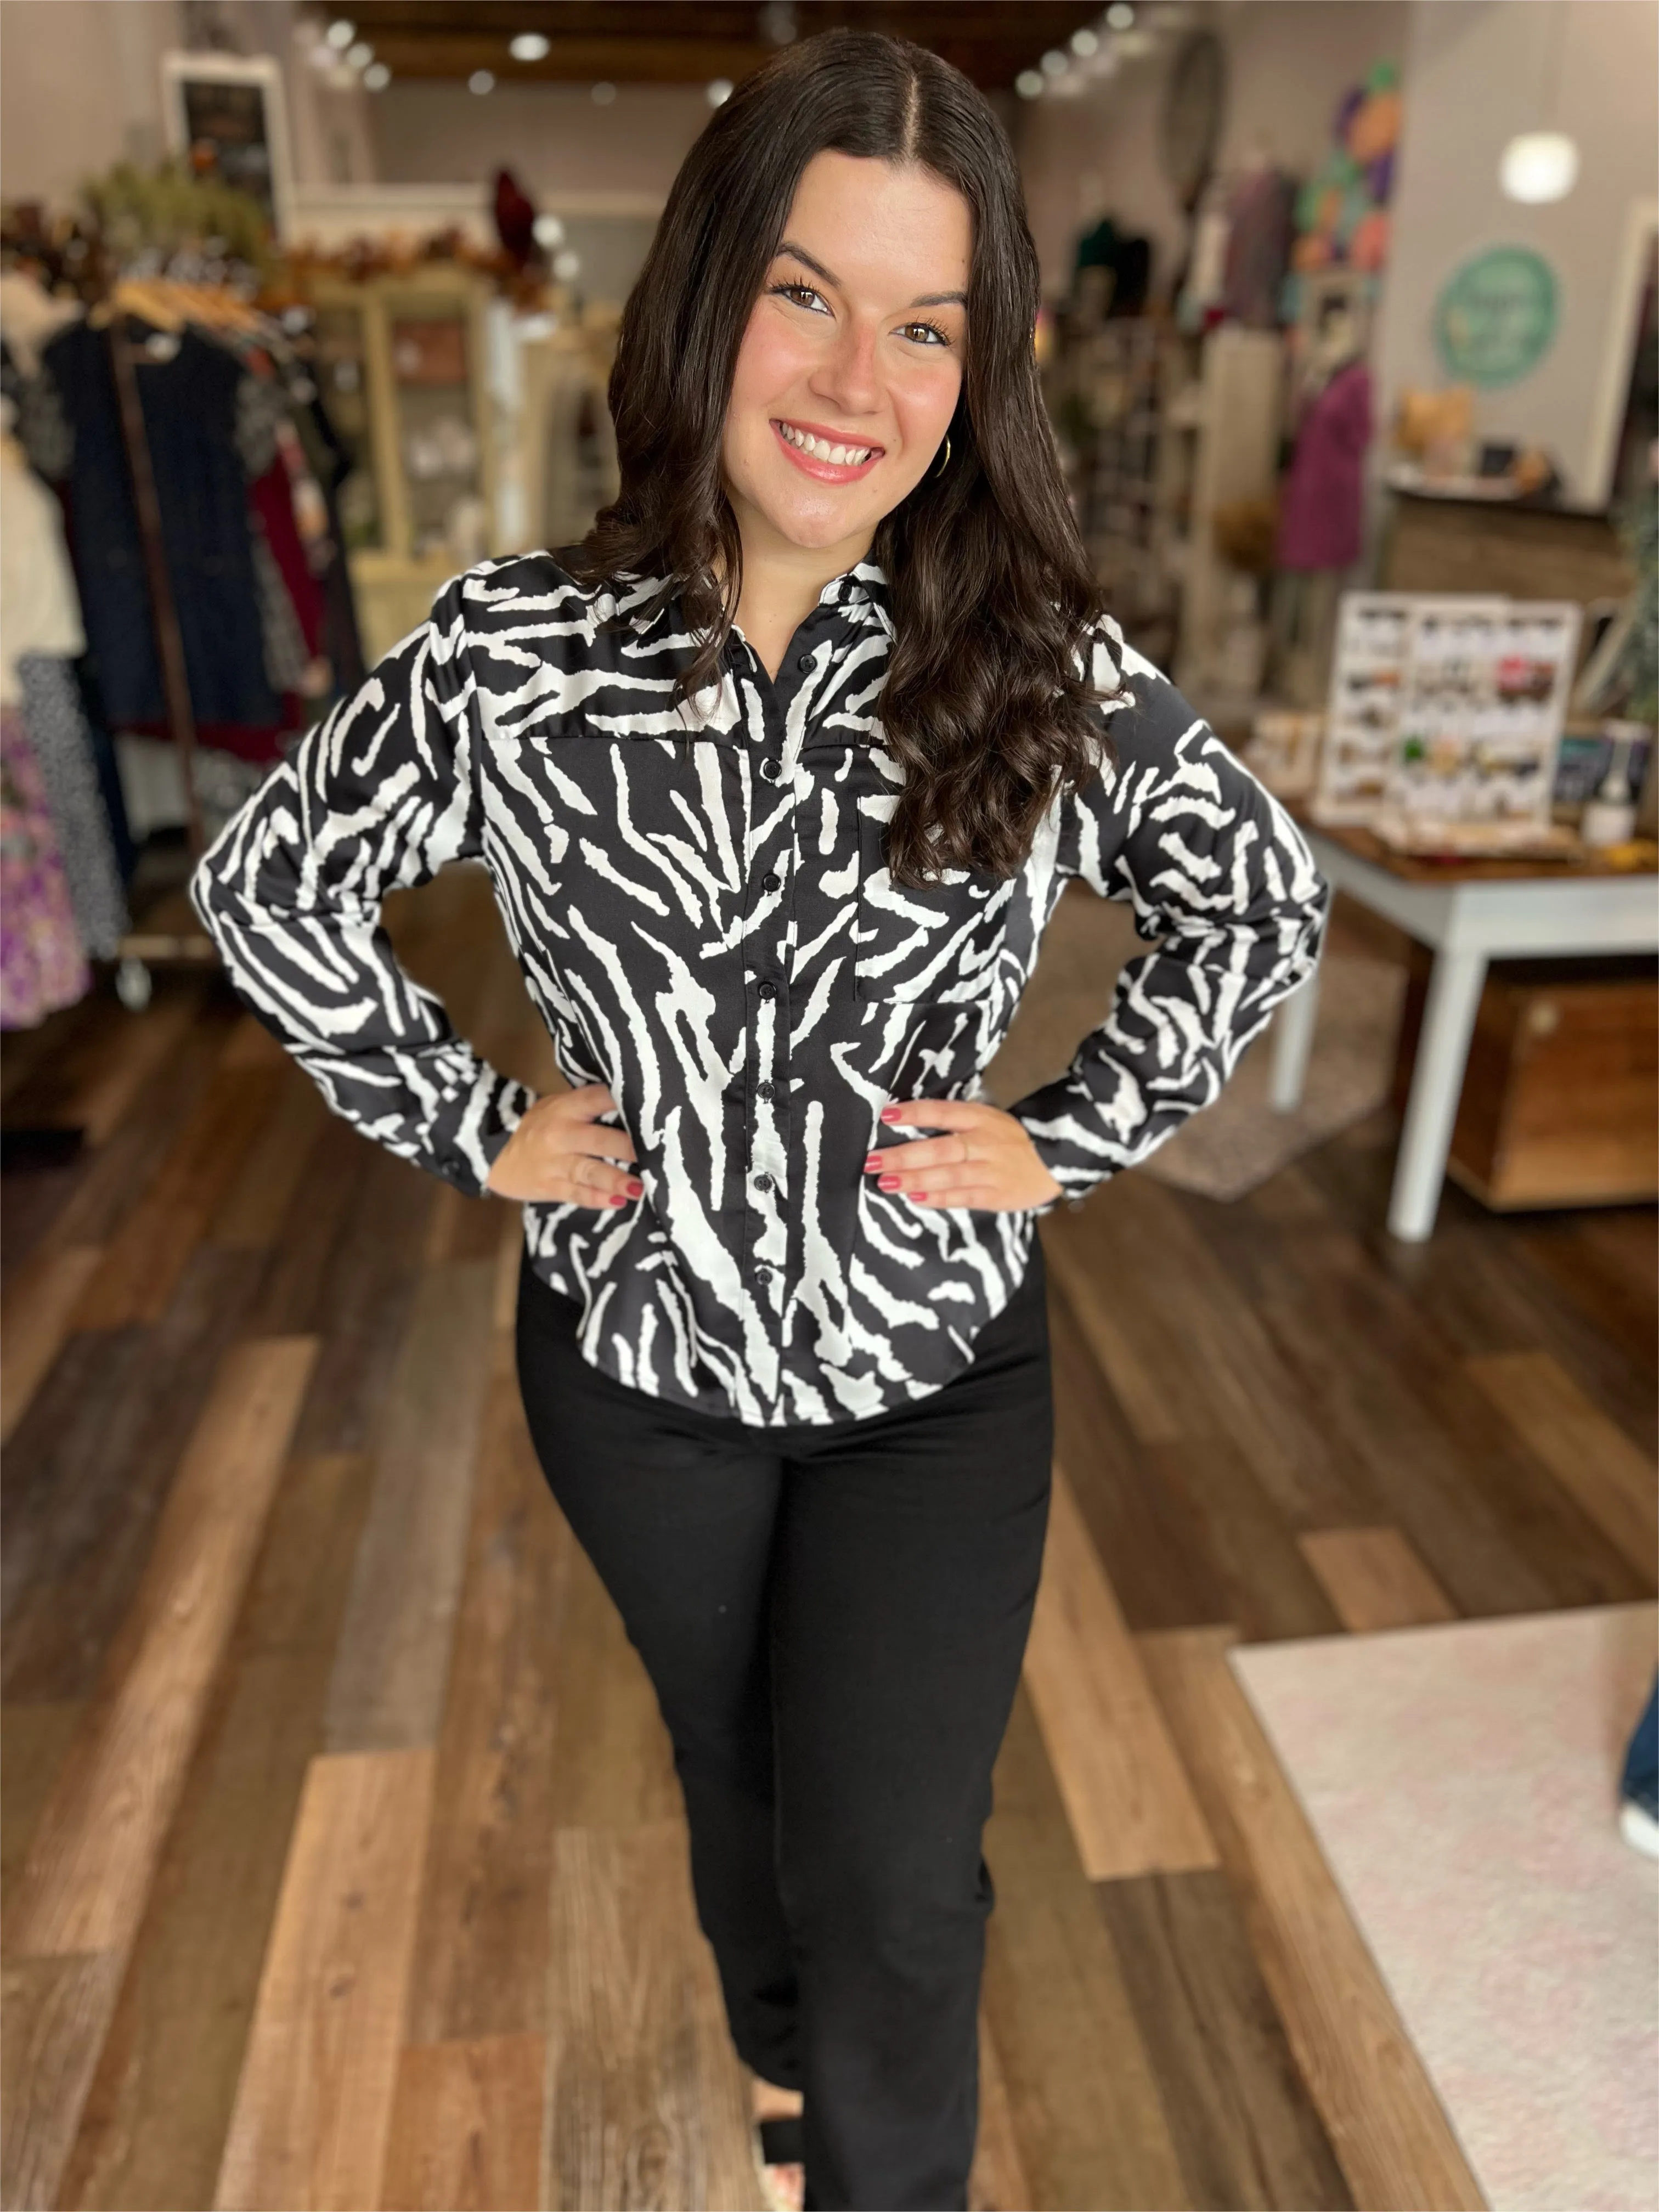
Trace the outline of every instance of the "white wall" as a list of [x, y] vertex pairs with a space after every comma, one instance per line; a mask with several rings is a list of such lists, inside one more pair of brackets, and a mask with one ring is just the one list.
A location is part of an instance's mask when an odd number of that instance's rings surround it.
[[1185, 249], [1187, 224], [1164, 176], [1160, 146], [1162, 113], [1170, 65], [1181, 37], [1200, 24], [1216, 30], [1227, 52], [1228, 80], [1219, 163], [1230, 167], [1258, 147], [1293, 172], [1311, 171], [1329, 150], [1332, 119], [1339, 100], [1377, 59], [1403, 60], [1412, 10], [1410, 0], [1211, 0], [1211, 5], [1189, 9], [1180, 33], [1160, 38], [1154, 52], [1072, 99], [1048, 97], [1020, 106], [1017, 140], [1046, 292], [1058, 295], [1068, 287], [1077, 233], [1103, 210], [1154, 242], [1154, 287], [1164, 291]]
[[[40, 199], [57, 208], [73, 204], [82, 182], [124, 159], [150, 167], [167, 152], [161, 57], [182, 46], [182, 13], [175, 0], [0, 0], [0, 193], [9, 199]], [[365, 183], [373, 179], [373, 149], [365, 123], [368, 98], [362, 90], [332, 91], [302, 58], [308, 31], [292, 0], [230, 0], [219, 18], [245, 55], [272, 54], [283, 67], [293, 177], [300, 183]]]
[[[1441, 286], [1459, 264], [1486, 245], [1528, 244], [1550, 261], [1559, 285], [1559, 325], [1553, 346], [1532, 374], [1510, 388], [1476, 394], [1476, 427], [1482, 434], [1537, 441], [1553, 451], [1575, 496], [1600, 496], [1589, 477], [1594, 417], [1618, 318], [1619, 253], [1629, 210], [1659, 190], [1659, 7], [1651, 0], [1566, 0], [1559, 67], [1547, 89], [1542, 82], [1555, 9], [1540, 0], [1437, 0], [1415, 9], [1407, 59], [1408, 94], [1395, 203], [1395, 248], [1374, 356], [1386, 408], [1405, 386], [1438, 387], [1449, 381], [1435, 350], [1431, 314]], [[1553, 103], [1548, 120], [1578, 141], [1583, 167], [1572, 194], [1552, 206], [1522, 207], [1501, 194], [1497, 164], [1508, 137], [1547, 118], [1539, 112], [1543, 100]]]
[[0, 192], [8, 199], [41, 199], [54, 206], [72, 204], [82, 181], [125, 158], [151, 165], [164, 153], [159, 58], [179, 43], [179, 9], [167, 0], [5, 0], [0, 6]]
[[383, 184], [487, 183], [500, 165], [511, 168], [524, 189], [538, 202], [556, 202], [567, 193], [665, 197], [681, 161], [710, 116], [701, 87], [620, 84], [614, 102], [599, 107], [583, 85], [501, 83], [488, 95], [474, 95], [461, 83], [395, 81], [369, 104], [377, 176]]

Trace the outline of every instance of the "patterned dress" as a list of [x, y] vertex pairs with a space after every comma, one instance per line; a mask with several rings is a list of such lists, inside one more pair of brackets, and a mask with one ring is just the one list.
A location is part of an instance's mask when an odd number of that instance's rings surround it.
[[80, 939], [42, 775], [20, 711], [0, 708], [0, 1030], [33, 1027], [56, 1010], [78, 1001], [90, 988], [91, 975]]

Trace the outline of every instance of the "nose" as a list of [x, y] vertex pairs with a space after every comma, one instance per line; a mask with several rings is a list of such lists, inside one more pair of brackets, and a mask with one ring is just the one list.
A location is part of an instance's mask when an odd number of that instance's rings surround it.
[[877, 365], [877, 334], [874, 328], [849, 319], [838, 333], [835, 344], [821, 357], [810, 380], [811, 391], [844, 416], [874, 412], [881, 404], [881, 387]]

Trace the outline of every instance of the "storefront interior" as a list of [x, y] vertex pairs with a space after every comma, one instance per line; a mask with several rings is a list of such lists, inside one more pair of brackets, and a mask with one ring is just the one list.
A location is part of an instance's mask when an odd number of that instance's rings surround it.
[[[1075, 2207], [1643, 2207], [1655, 2203], [1657, 1873], [1626, 1758], [1655, 1678], [1659, 1349], [1659, 3], [1647, 0], [0, 0], [0, 652], [5, 741], [0, 927], [0, 1382], [6, 1601], [0, 1668], [7, 2064], [0, 2195], [9, 2205], [742, 2206], [757, 2203], [743, 2082], [689, 1887], [680, 1787], [649, 1681], [532, 1455], [513, 1365], [520, 1222], [362, 1141], [229, 988], [185, 884], [223, 824], [467, 568], [581, 540], [619, 487], [607, 388], [621, 316], [678, 167], [711, 114], [770, 53], [848, 21], [928, 45], [987, 92], [1018, 154], [1044, 293], [1032, 344], [1079, 530], [1128, 652], [1158, 667], [1302, 826], [1335, 896], [1318, 973], [1245, 1053], [1222, 1097], [1146, 1162], [1043, 1221], [1057, 1425], [1054, 1498], [1036, 1620], [996, 1775], [974, 2203], [986, 2212]], [[386, 902], [397, 955], [491, 1060], [543, 1092], [562, 1085], [483, 866], [459, 864]], [[1070, 884], [983, 1095], [1006, 1105], [1064, 1068], [1139, 949], [1131, 906]]]

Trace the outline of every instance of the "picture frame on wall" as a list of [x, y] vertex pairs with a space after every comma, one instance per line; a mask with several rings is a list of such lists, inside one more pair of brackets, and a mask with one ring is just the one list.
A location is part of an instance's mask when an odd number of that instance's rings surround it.
[[195, 172], [245, 192], [260, 204], [278, 241], [289, 233], [292, 226], [292, 171], [283, 88], [279, 65], [273, 58], [174, 52], [162, 57], [163, 103], [169, 151], [188, 161]]

